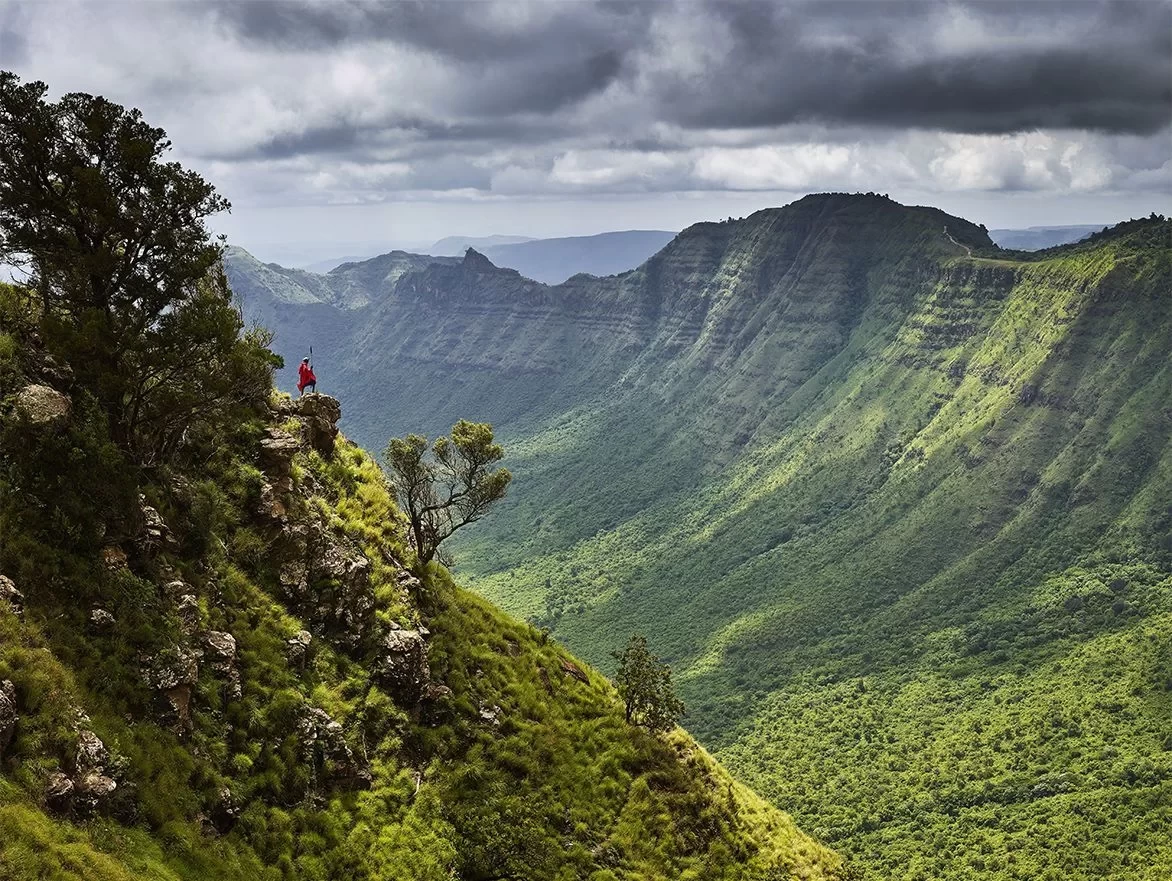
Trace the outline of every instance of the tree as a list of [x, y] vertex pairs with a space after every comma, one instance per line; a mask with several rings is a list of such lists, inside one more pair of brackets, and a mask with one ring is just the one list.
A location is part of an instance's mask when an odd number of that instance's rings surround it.
[[426, 437], [412, 434], [404, 438], [391, 438], [385, 450], [385, 459], [394, 476], [393, 482], [397, 498], [409, 520], [412, 539], [420, 565], [424, 566], [433, 559], [441, 543], [462, 527], [481, 519], [494, 503], [504, 497], [512, 476], [508, 469], [492, 467], [504, 457], [503, 448], [494, 442], [492, 425], [461, 420], [453, 426], [450, 438], [443, 435], [430, 444]]
[[234, 361], [251, 358], [262, 374], [273, 366], [240, 333], [243, 325], [219, 266], [223, 246], [209, 235], [204, 219], [231, 206], [199, 174], [162, 159], [171, 146], [163, 131], [144, 122], [140, 112], [92, 95], [72, 92], [54, 103], [46, 100], [47, 87], [38, 81], [22, 84], [14, 74], [0, 71], [0, 261], [23, 268], [38, 306], [46, 347], [72, 365], [80, 383], [97, 398], [109, 415], [112, 433], [122, 447], [154, 457], [194, 415], [221, 407], [237, 390], [238, 376], [226, 376]]
[[675, 694], [671, 679], [670, 667], [649, 651], [645, 637], [637, 634], [631, 636], [625, 649], [611, 654], [618, 662], [615, 683], [625, 706], [626, 721], [646, 728], [651, 731], [667, 731], [673, 728], [685, 711], [685, 705]]

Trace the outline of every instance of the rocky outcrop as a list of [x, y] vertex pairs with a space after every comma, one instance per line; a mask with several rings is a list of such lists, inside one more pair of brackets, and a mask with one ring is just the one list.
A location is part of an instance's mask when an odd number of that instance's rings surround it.
[[293, 458], [301, 448], [301, 443], [296, 437], [280, 429], [270, 427], [261, 442], [259, 455], [260, 465], [267, 478], [262, 485], [257, 513], [265, 519], [281, 522], [285, 520], [289, 512], [289, 497], [293, 489], [292, 464]]
[[96, 813], [110, 813], [113, 806], [113, 796], [119, 788], [122, 760], [114, 757], [100, 738], [91, 730], [83, 729], [78, 732], [77, 746], [74, 754], [66, 764], [68, 772], [58, 770], [47, 779], [45, 794], [46, 807], [59, 814], [71, 814], [83, 818]]
[[38, 426], [54, 426], [68, 420], [72, 409], [70, 398], [47, 385], [32, 384], [26, 386], [17, 393], [15, 400], [16, 412], [30, 424]]
[[139, 495], [139, 502], [141, 526], [135, 542], [137, 548], [148, 556], [152, 555], [162, 548], [174, 549], [177, 545], [176, 540], [157, 509], [147, 503], [145, 496]]
[[15, 615], [19, 616], [22, 615], [24, 606], [24, 595], [10, 578], [0, 575], [0, 600], [6, 603]]
[[364, 554], [347, 539], [328, 529], [319, 519], [287, 523], [273, 546], [273, 556], [278, 568], [281, 589], [291, 606], [302, 616], [329, 631], [333, 639], [345, 648], [354, 648], [362, 642], [372, 624], [375, 600], [370, 581], [371, 564]]
[[328, 459], [333, 453], [338, 432], [337, 424], [341, 415], [341, 408], [337, 399], [329, 396], [315, 393], [300, 398], [295, 402], [296, 407], [295, 411], [301, 419], [305, 443]]
[[425, 697], [430, 681], [430, 670], [428, 662], [426, 644], [422, 635], [418, 630], [390, 630], [384, 638], [373, 664], [373, 673], [377, 683], [396, 698], [408, 704], [413, 704]]
[[68, 813], [72, 806], [73, 796], [75, 787], [72, 779], [66, 774], [62, 772], [53, 772], [46, 781], [45, 797], [46, 807], [50, 810], [60, 814]]
[[187, 645], [176, 645], [171, 649], [156, 656], [143, 659], [144, 680], [155, 692], [155, 711], [160, 723], [182, 737], [190, 732], [192, 725], [190, 704], [194, 687], [198, 681], [200, 653]]
[[96, 608], [91, 611], [89, 619], [90, 628], [95, 632], [100, 633], [106, 632], [113, 628], [116, 623], [116, 619], [114, 615], [105, 609]]
[[184, 593], [179, 597], [176, 607], [176, 612], [183, 628], [184, 632], [190, 635], [198, 628], [200, 622], [201, 614], [198, 598], [192, 593]]
[[19, 717], [17, 711], [15, 684], [8, 680], [0, 680], [0, 758], [2, 758], [9, 745], [11, 744]]
[[297, 732], [304, 759], [320, 770], [327, 779], [347, 786], [364, 788], [370, 785], [372, 778], [369, 766], [363, 761], [357, 759], [345, 739], [343, 727], [323, 710], [317, 707], [306, 707], [298, 723]]
[[219, 631], [206, 631], [203, 636], [203, 642], [205, 649], [205, 656], [212, 671], [225, 680], [228, 696], [233, 699], [239, 699], [242, 695], [241, 679], [236, 664], [236, 640], [231, 634]]
[[302, 630], [286, 641], [286, 660], [290, 667], [299, 670], [303, 670], [308, 660], [312, 643], [312, 634], [306, 630]]

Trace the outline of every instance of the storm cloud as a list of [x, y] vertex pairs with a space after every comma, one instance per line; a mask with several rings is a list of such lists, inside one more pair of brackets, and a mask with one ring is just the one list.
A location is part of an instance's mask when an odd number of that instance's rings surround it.
[[1123, 2], [847, 2], [438, 2], [105, 2], [0, 4], [0, 65], [48, 83], [53, 92], [84, 89], [139, 107], [169, 131], [183, 159], [203, 169], [240, 205], [356, 204], [408, 198], [494, 198], [837, 189], [1072, 193], [1168, 191], [1172, 177], [1172, 1]]

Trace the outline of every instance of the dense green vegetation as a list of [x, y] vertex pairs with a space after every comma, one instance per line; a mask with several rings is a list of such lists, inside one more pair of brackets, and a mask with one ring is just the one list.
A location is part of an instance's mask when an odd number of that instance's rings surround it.
[[1163, 878], [1172, 873], [1172, 748], [1168, 740], [1172, 703], [1172, 443], [1172, 223], [1157, 217], [1125, 223], [1081, 243], [1032, 254], [998, 251], [979, 228], [931, 209], [905, 208], [880, 197], [828, 195], [729, 223], [693, 226], [642, 268], [618, 278], [524, 290], [481, 265], [423, 271], [390, 287], [343, 350], [353, 363], [337, 380], [386, 405], [351, 423], [357, 435], [394, 433], [405, 419], [449, 419], [456, 411], [495, 422], [523, 492], [455, 549], [458, 566], [480, 592], [536, 622], [603, 667], [632, 630], [644, 631], [675, 668], [692, 732], [740, 775], [877, 878]]
[[[542, 633], [455, 586], [444, 568], [418, 561], [406, 544], [406, 523], [376, 462], [336, 432], [336, 401], [314, 394], [297, 403], [273, 392], [268, 334], [243, 331], [201, 219], [222, 204], [202, 179], [162, 162], [166, 141], [134, 113], [83, 94], [47, 106], [39, 83], [26, 87], [1, 78], [0, 139], [27, 136], [10, 104], [20, 98], [44, 125], [35, 197], [0, 205], [0, 234], [32, 267], [30, 286], [0, 286], [0, 844], [0, 877], [14, 881], [37, 879], [419, 879], [725, 879], [836, 878], [845, 874], [838, 857], [797, 830], [791, 820], [731, 778], [681, 730], [652, 735], [626, 722], [615, 689]], [[170, 229], [148, 209], [154, 195], [179, 198]], [[29, 229], [60, 221], [60, 237], [41, 253]], [[488, 426], [468, 426], [482, 453], [494, 446]], [[113, 327], [128, 347], [107, 356]]]

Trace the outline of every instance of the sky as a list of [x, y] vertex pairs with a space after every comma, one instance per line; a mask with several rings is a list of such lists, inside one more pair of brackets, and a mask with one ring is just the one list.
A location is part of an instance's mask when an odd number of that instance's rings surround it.
[[991, 227], [1110, 222], [1172, 209], [1172, 0], [1114, 2], [1049, 0], [738, 2], [497, 2], [394, 2], [228, 0], [224, 2], [0, 0], [0, 67], [48, 84], [52, 95], [84, 90], [138, 108], [174, 142], [173, 157], [209, 178], [234, 206], [214, 227], [264, 258], [292, 263], [425, 244], [447, 235], [581, 235], [616, 229], [672, 229], [783, 204], [812, 191], [880, 192], [907, 203], [934, 205]]

